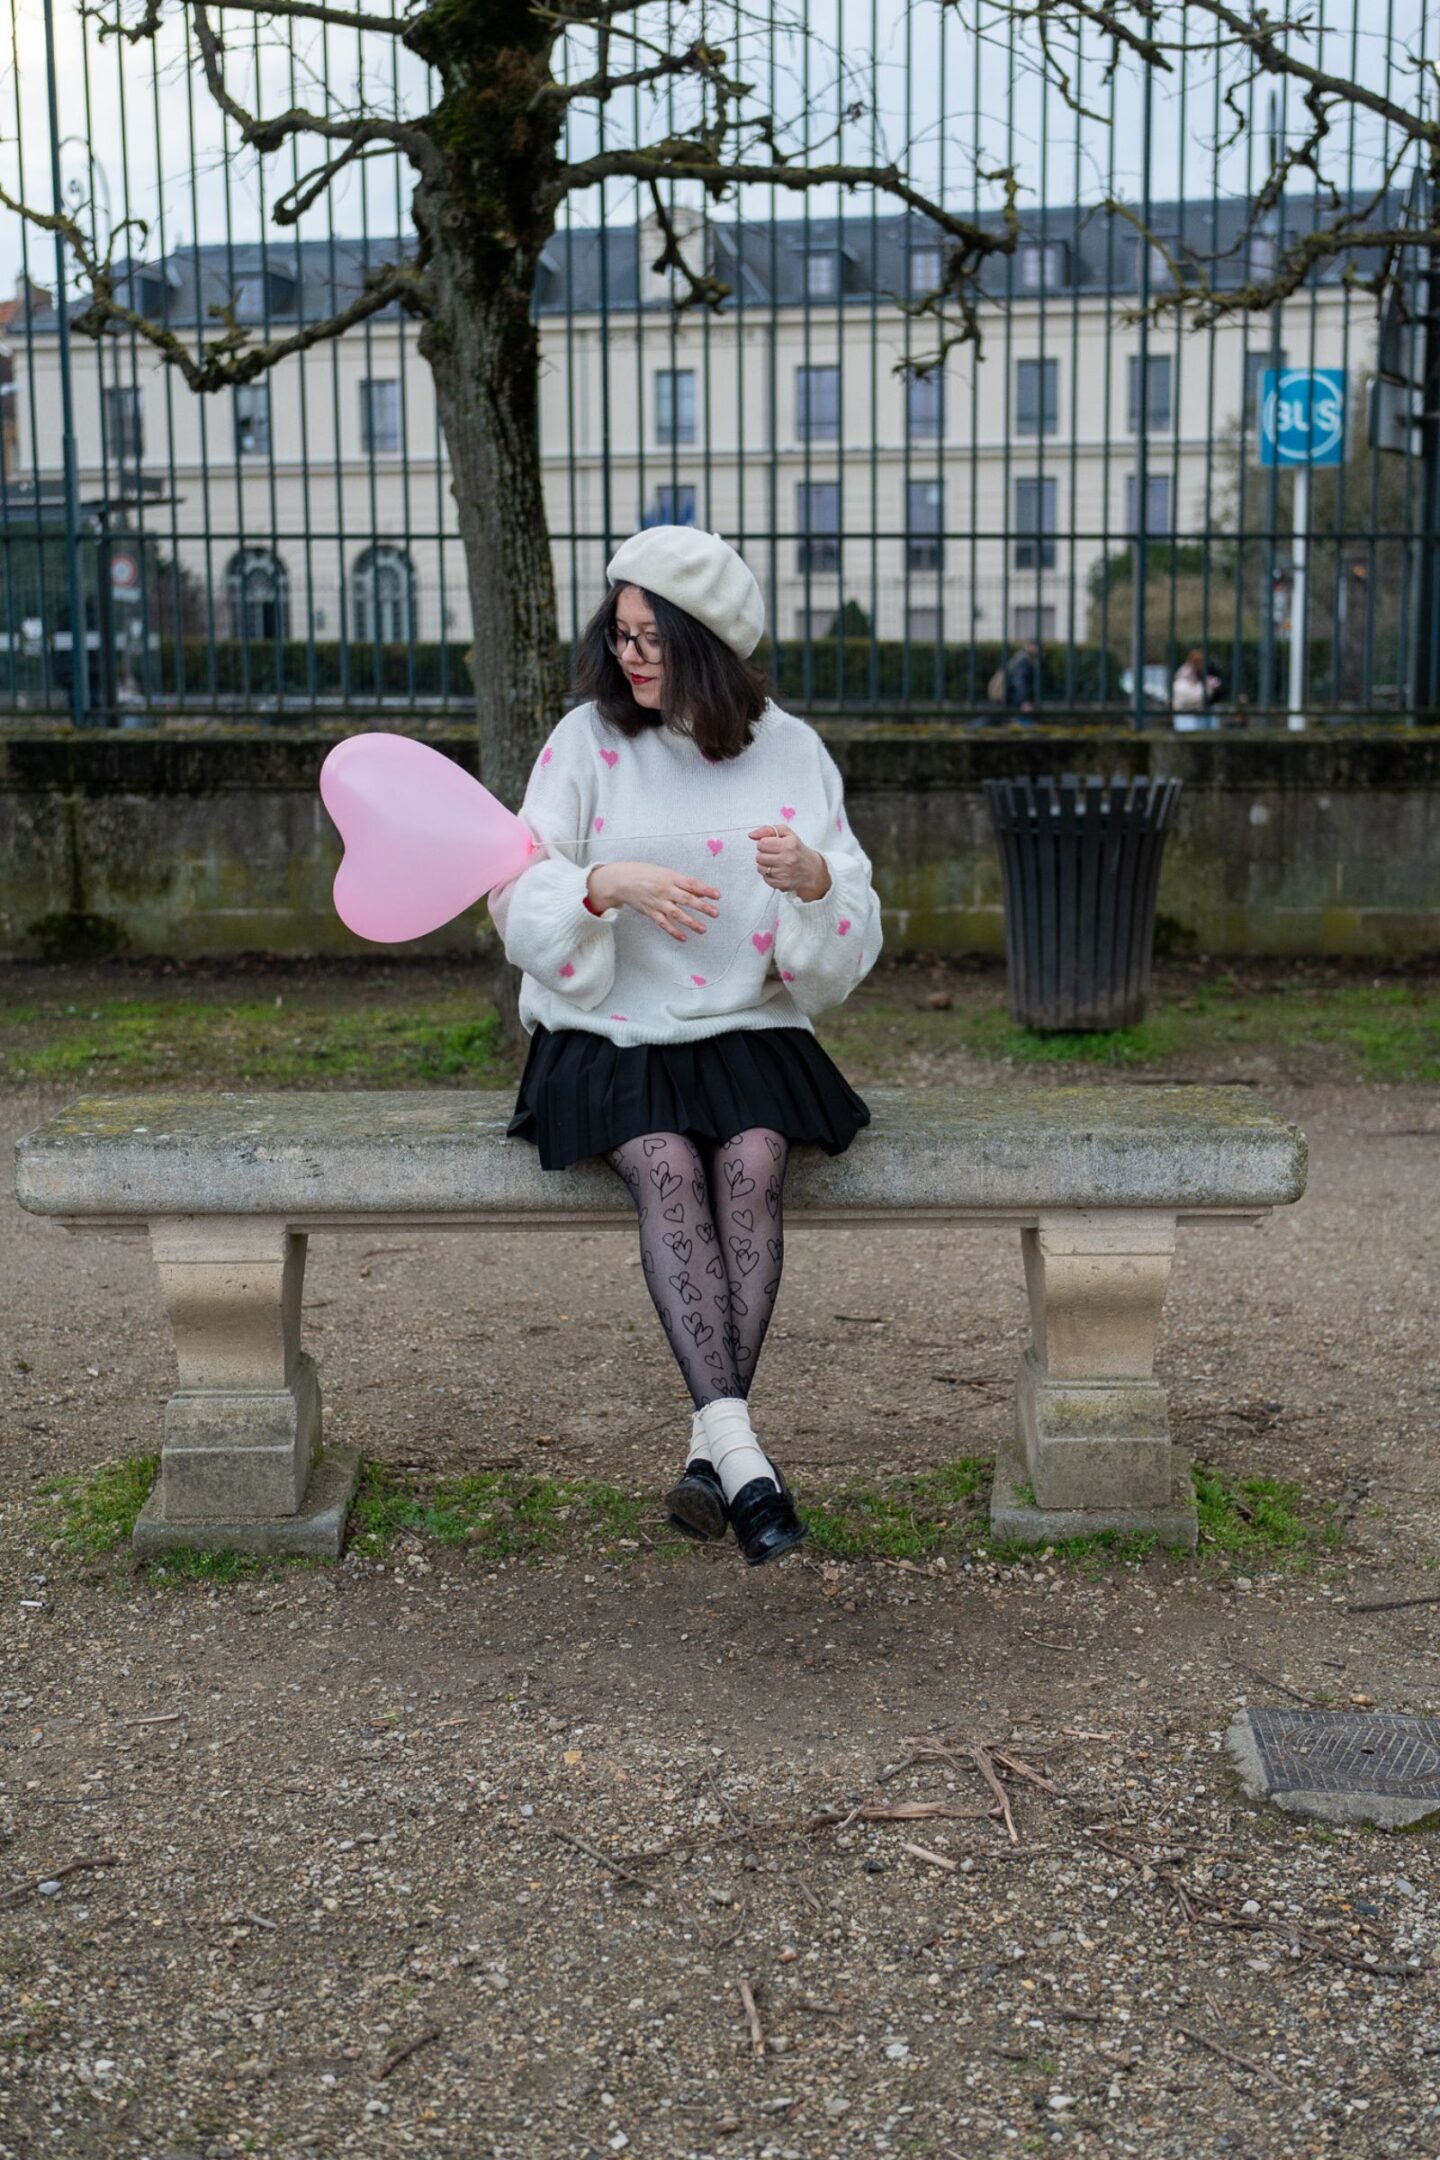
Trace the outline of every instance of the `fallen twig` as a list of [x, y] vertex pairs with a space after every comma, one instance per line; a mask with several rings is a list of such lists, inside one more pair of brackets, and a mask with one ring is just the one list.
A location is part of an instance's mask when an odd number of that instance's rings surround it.
[[746, 2015], [755, 2059], [760, 2062], [764, 2060], [765, 2039], [754, 1995], [750, 1983], [742, 1977], [737, 1984]]
[[1233, 1917], [1217, 1914], [1202, 1914], [1198, 1916], [1205, 1924], [1239, 1932], [1275, 1932], [1310, 1953], [1352, 1969], [1385, 1977], [1414, 1977], [1434, 1968], [1410, 1965], [1396, 1960], [1367, 1959], [1336, 1947], [1281, 1920], [1269, 1920], [1262, 1917]]
[[440, 2028], [436, 2026], [427, 2029], [420, 2035], [392, 2051], [373, 2074], [376, 2082], [382, 2081], [407, 2059], [440, 2036]]
[[150, 1726], [178, 1720], [188, 1715], [187, 1711], [177, 1711], [173, 1712], [134, 1718], [124, 1721], [131, 1726]]
[[1244, 2055], [1198, 2029], [1178, 2024], [1173, 2028], [1193, 2043], [1209, 2050], [1221, 2058], [1267, 2080], [1271, 2085], [1281, 2090], [1287, 2089], [1284, 2083], [1272, 2069]]
[[1012, 1845], [1019, 1845], [1019, 1834], [1014, 1822], [1007, 1796], [988, 1752], [978, 1743], [969, 1743], [969, 1751], [981, 1773], [982, 1777], [994, 1793], [1004, 1820], [1008, 1837]]
[[1348, 1614], [1362, 1614], [1401, 1610], [1430, 1605], [1440, 1604], [1440, 1591], [1420, 1596], [1394, 1600], [1349, 1604], [1344, 1608]]
[[886, 1783], [910, 1769], [919, 1765], [921, 1758], [912, 1756], [901, 1762], [888, 1766], [876, 1775], [874, 1782], [880, 1784]]
[[38, 1876], [32, 1881], [17, 1887], [0, 1897], [0, 1905], [7, 1906], [17, 1905], [36, 1891], [40, 1882], [60, 1881], [76, 1873], [88, 1870], [107, 1868], [121, 1864], [118, 1854], [77, 1859]]
[[914, 1843], [907, 1842], [902, 1845], [902, 1850], [928, 1864], [949, 1872], [957, 1872], [959, 1862]]
[[551, 1833], [594, 1860], [614, 1875], [648, 1890], [656, 1887], [648, 1879], [605, 1854], [574, 1834], [557, 1825], [549, 1825]]
[[844, 1827], [857, 1820], [870, 1822], [903, 1821], [942, 1818], [965, 1821], [990, 1819], [999, 1811], [992, 1807], [975, 1810], [962, 1809], [943, 1802], [913, 1802], [884, 1806], [856, 1806], [846, 1811], [828, 1810], [811, 1817], [804, 1827], [809, 1831], [839, 1826]]
[[994, 1761], [1055, 1797], [1066, 1797], [1062, 1788], [1017, 1756], [1004, 1749], [993, 1747], [989, 1749]]
[[1229, 1661], [1235, 1668], [1249, 1674], [1253, 1678], [1266, 1686], [1274, 1689], [1307, 1707], [1318, 1707], [1316, 1698], [1273, 1676], [1246, 1660], [1229, 1653]]

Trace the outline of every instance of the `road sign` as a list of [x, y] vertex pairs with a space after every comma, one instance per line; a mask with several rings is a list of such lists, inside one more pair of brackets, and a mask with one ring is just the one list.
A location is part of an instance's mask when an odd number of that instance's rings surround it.
[[112, 591], [117, 598], [139, 598], [140, 564], [137, 555], [126, 551], [113, 550], [110, 559], [110, 574]]
[[1344, 463], [1347, 378], [1343, 369], [1264, 369], [1260, 382], [1258, 433], [1261, 467], [1333, 467]]

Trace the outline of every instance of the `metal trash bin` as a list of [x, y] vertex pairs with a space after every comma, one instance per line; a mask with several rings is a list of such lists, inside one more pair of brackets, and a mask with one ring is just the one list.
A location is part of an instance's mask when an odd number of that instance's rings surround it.
[[984, 788], [1002, 862], [1010, 1010], [1017, 1024], [1039, 1031], [1102, 1031], [1134, 1025], [1143, 1017], [1150, 983], [1156, 900], [1164, 848], [1182, 783], [1175, 780], [1068, 775], [984, 781]]

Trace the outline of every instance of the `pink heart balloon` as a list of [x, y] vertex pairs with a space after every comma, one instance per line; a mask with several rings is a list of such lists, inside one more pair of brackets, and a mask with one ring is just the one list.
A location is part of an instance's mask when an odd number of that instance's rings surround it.
[[334, 879], [333, 902], [342, 921], [359, 936], [373, 942], [398, 942], [422, 936], [455, 918], [496, 885], [519, 873], [538, 845], [527, 826], [454, 761], [416, 739], [387, 731], [360, 733], [334, 745], [322, 764], [319, 785], [324, 804], [346, 848]]

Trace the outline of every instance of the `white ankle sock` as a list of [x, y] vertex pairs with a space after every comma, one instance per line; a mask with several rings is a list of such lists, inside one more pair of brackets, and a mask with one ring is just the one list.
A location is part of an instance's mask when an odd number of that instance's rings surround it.
[[720, 1478], [726, 1501], [733, 1501], [745, 1485], [757, 1478], [766, 1478], [779, 1489], [775, 1474], [755, 1435], [744, 1398], [720, 1398], [701, 1406], [696, 1417], [713, 1466]]
[[709, 1444], [706, 1437], [699, 1410], [692, 1411], [692, 1423], [690, 1443], [687, 1458], [687, 1464], [698, 1460], [711, 1463]]

